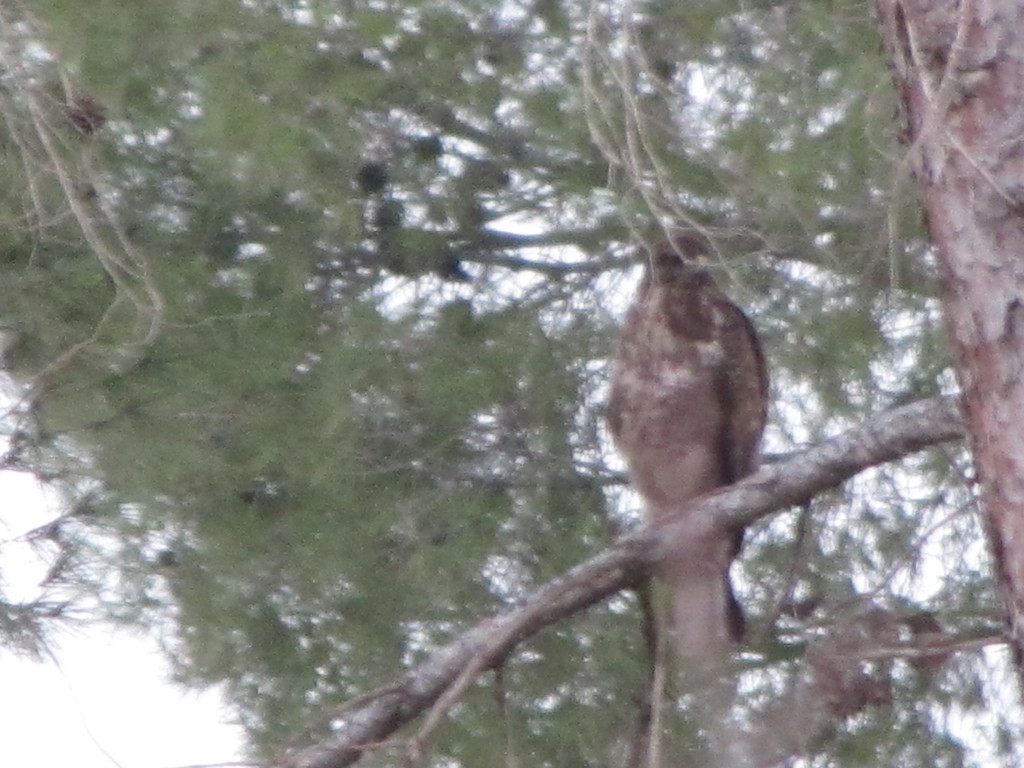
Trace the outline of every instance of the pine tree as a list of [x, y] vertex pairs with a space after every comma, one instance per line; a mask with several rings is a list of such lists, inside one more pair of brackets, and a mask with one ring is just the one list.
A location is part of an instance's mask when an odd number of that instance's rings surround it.
[[[570, 4], [549, 0], [499, 5], [481, 0], [214, 3], [94, 2], [43, 1], [0, 9], [0, 191], [0, 343], [16, 404], [7, 415], [6, 467], [34, 472], [66, 496], [66, 509], [44, 541], [64, 558], [52, 596], [98, 606], [97, 617], [152, 629], [185, 685], [225, 684], [257, 756], [328, 733], [330, 712], [410, 668], [475, 620], [516, 604], [536, 586], [607, 546], [639, 516], [601, 423], [609, 352], [645, 248], [680, 226], [702, 230], [716, 247], [715, 276], [758, 326], [772, 370], [773, 402], [767, 452], [781, 457], [892, 407], [955, 389], [928, 246], [899, 142], [896, 98], [867, 5], [859, 2]], [[870, 471], [795, 508], [766, 517], [749, 534], [737, 580], [753, 633], [737, 677], [751, 717], [767, 717], [821, 648], [862, 655], [863, 701], [839, 698], [825, 723], [792, 747], [809, 764], [955, 766], [1013, 753], [1017, 719], [998, 708], [1007, 660], [978, 648], [998, 644], [1000, 614], [962, 448], [945, 445]], [[625, 762], [635, 741], [648, 668], [639, 600], [628, 590], [531, 638], [453, 710], [431, 742], [429, 765], [492, 765], [502, 753], [524, 765], [604, 765]], [[664, 702], [665, 755], [713, 749], [686, 695]], [[1, 625], [46, 631], [45, 611], [19, 618], [23, 606], [0, 604]], [[961, 653], [912, 657], [889, 650], [930, 642], [967, 646]], [[972, 728], [992, 738], [988, 747], [961, 738]], [[367, 754], [368, 764], [395, 764], [392, 752]]]

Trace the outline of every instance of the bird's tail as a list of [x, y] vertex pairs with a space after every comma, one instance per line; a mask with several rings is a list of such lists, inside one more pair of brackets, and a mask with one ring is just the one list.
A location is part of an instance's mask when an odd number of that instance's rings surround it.
[[664, 624], [672, 643], [681, 655], [688, 657], [727, 654], [731, 645], [742, 640], [744, 632], [744, 617], [733, 591], [727, 570], [713, 569], [689, 560], [685, 562], [670, 560], [659, 568], [658, 577], [670, 588], [669, 609]]

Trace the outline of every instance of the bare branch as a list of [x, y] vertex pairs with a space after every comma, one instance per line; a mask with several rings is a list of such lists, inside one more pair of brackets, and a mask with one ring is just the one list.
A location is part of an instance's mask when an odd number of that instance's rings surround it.
[[[451, 687], [465, 684], [464, 675], [483, 672], [501, 661], [518, 645], [550, 625], [596, 603], [637, 582], [670, 544], [673, 522], [653, 528], [645, 526], [619, 539], [613, 546], [540, 587], [516, 609], [481, 620], [376, 695], [338, 714], [335, 732], [319, 744], [293, 753], [279, 762], [288, 768], [341, 768], [357, 762], [361, 756], [438, 702]], [[697, 516], [710, 526], [751, 521], [805, 500], [822, 491], [836, 486], [864, 469], [905, 456], [933, 444], [960, 438], [963, 432], [956, 400], [949, 398], [932, 398], [890, 410], [814, 447], [775, 462], [744, 481], [710, 495], [686, 513], [691, 522]]]

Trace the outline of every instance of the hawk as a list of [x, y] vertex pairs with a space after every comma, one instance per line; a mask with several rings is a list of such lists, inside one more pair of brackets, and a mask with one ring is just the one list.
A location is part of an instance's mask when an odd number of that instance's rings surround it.
[[[696, 261], [708, 252], [704, 239], [687, 233], [653, 251], [626, 319], [614, 365], [607, 419], [614, 442], [627, 463], [631, 482], [642, 498], [649, 523], [686, 513], [690, 500], [743, 478], [757, 467], [767, 407], [767, 374], [760, 344], [750, 320], [718, 288], [708, 271]], [[729, 581], [729, 567], [741, 547], [743, 529], [709, 531], [683, 526], [677, 549], [660, 563], [654, 573], [671, 591], [666, 627], [681, 655], [692, 656], [720, 652], [743, 636], [744, 618]]]

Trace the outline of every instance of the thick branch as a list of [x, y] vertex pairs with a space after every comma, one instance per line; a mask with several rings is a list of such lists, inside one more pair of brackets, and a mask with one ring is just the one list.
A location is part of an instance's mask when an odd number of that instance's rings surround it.
[[[413, 668], [393, 684], [338, 716], [339, 726], [331, 736], [319, 744], [289, 756], [282, 764], [290, 768], [340, 768], [354, 763], [367, 750], [422, 713], [449, 689], [467, 669], [485, 670], [506, 656], [513, 648], [542, 629], [633, 584], [656, 560], [665, 540], [672, 540], [671, 522], [656, 529], [647, 526], [625, 536], [608, 549], [544, 585], [518, 607], [506, 613], [484, 619]], [[744, 481], [716, 493], [687, 512], [691, 520], [698, 515], [710, 525], [731, 522], [749, 522], [835, 486], [868, 467], [896, 459], [930, 445], [962, 437], [962, 429], [956, 401], [948, 398], [933, 398], [897, 408], [866, 420], [863, 424], [807, 450], [775, 462]]]

